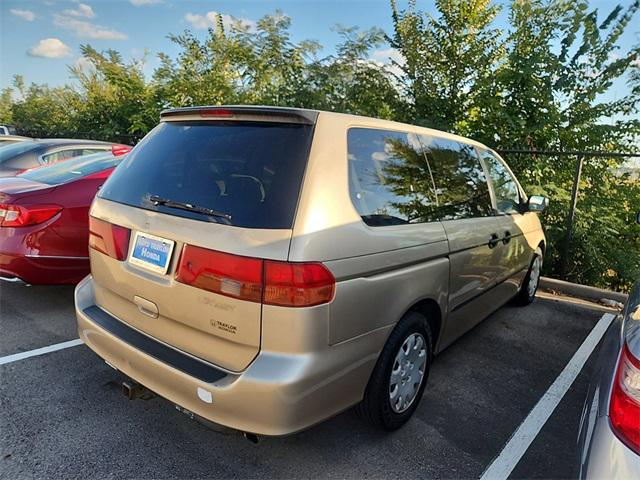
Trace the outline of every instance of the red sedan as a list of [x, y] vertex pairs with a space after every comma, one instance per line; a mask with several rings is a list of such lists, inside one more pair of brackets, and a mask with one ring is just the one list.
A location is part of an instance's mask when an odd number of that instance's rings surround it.
[[117, 146], [110, 152], [101, 152], [30, 170], [12, 178], [0, 178], [0, 280], [33, 284], [72, 284], [78, 282], [89, 273], [88, 246], [88, 210], [97, 191], [130, 148]]

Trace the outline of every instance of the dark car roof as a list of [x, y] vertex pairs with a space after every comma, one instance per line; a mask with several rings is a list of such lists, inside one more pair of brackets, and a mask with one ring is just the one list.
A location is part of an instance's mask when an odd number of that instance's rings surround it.
[[77, 144], [88, 145], [112, 145], [112, 143], [110, 142], [91, 140], [77, 139], [42, 138], [32, 140], [35, 142], [44, 146], [61, 146]]
[[0, 146], [0, 177], [15, 175], [15, 172], [38, 166], [40, 156], [61, 150], [89, 149], [104, 150], [110, 150], [114, 144], [100, 141], [75, 139], [35, 139], [31, 141], [12, 143]]

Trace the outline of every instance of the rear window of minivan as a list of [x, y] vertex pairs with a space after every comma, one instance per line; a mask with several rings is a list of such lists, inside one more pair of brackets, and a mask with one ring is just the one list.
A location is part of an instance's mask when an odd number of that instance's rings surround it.
[[[205, 121], [162, 122], [129, 154], [104, 185], [99, 197], [132, 206], [196, 220], [223, 223], [246, 228], [289, 229], [292, 225], [312, 136], [312, 126], [273, 122]], [[190, 211], [154, 204], [149, 197], [158, 197], [224, 213], [227, 217], [205, 215]]]

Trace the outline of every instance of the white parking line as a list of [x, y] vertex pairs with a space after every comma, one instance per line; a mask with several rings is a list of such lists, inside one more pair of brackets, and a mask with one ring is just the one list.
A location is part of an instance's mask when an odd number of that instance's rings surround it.
[[560, 374], [520, 425], [502, 450], [481, 476], [481, 480], [500, 480], [507, 479], [510, 474], [554, 411], [582, 369], [584, 365], [615, 317], [615, 315], [608, 313], [603, 315], [590, 333]]
[[76, 346], [83, 344], [83, 340], [78, 339], [68, 341], [44, 347], [28, 351], [1, 357], [0, 358], [0, 365], [2, 365], [28, 358], [41, 355], [52, 352]]

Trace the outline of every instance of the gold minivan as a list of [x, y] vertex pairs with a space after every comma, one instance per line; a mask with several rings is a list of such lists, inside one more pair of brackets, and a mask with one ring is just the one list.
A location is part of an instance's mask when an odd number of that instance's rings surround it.
[[138, 144], [102, 187], [90, 210], [90, 256], [92, 273], [77, 286], [75, 298], [80, 338], [111, 366], [192, 414], [250, 434], [283, 435], [307, 428], [353, 406], [367, 420], [388, 431], [399, 427], [410, 418], [420, 402], [434, 356], [510, 299], [524, 306], [534, 300], [546, 245], [538, 214], [547, 204], [545, 197], [527, 197], [510, 169], [494, 151], [470, 139], [411, 125], [336, 113], [272, 107], [226, 106], [181, 108], [163, 112], [160, 124]]

